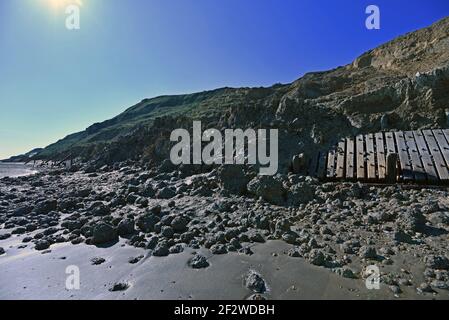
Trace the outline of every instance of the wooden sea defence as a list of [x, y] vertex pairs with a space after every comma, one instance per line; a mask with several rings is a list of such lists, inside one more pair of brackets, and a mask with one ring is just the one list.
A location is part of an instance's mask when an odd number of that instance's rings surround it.
[[429, 130], [384, 132], [371, 133], [342, 139], [334, 148], [322, 151], [310, 158], [307, 167], [307, 174], [323, 180], [345, 180], [378, 183], [398, 183], [396, 182], [419, 184], [449, 184], [449, 129], [435, 129]]

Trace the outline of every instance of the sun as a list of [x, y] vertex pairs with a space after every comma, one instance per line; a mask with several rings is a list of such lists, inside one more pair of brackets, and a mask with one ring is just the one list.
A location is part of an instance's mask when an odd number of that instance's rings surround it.
[[44, 0], [44, 2], [54, 10], [67, 7], [68, 5], [75, 4], [79, 6], [82, 6], [83, 4], [83, 0]]

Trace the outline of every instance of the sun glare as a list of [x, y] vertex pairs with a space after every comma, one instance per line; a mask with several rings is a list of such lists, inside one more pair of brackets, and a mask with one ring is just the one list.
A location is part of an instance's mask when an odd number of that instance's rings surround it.
[[83, 4], [83, 0], [45, 0], [45, 1], [53, 10], [64, 8], [68, 6], [69, 5], [74, 4], [80, 6], [84, 5]]

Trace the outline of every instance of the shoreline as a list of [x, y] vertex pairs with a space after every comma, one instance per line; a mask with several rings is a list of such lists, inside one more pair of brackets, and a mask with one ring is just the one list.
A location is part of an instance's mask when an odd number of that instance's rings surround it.
[[[8, 178], [15, 178], [34, 175], [40, 172], [39, 168], [31, 164], [26, 164], [23, 162], [0, 162], [0, 179], [7, 177]], [[8, 173], [8, 172], [12, 172], [13, 173]]]

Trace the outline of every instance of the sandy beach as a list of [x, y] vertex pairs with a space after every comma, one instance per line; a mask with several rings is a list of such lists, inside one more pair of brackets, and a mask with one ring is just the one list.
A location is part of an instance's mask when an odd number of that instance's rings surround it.
[[[0, 258], [0, 265], [2, 269], [0, 299], [144, 299], [243, 300], [249, 298], [254, 293], [244, 287], [244, 277], [251, 269], [262, 275], [267, 284], [267, 290], [264, 296], [268, 299], [373, 299], [392, 298], [391, 292], [385, 287], [377, 291], [367, 290], [363, 280], [356, 281], [343, 278], [318, 267], [312, 266], [302, 259], [292, 258], [287, 255], [288, 245], [279, 241], [273, 241], [266, 244], [253, 246], [254, 255], [250, 256], [235, 254], [215, 256], [205, 250], [198, 251], [207, 256], [211, 267], [203, 270], [195, 270], [189, 267], [187, 263], [194, 250], [186, 250], [182, 253], [166, 257], [150, 257], [145, 250], [128, 247], [123, 241], [109, 248], [97, 248], [92, 246], [64, 244], [52, 247], [51, 252], [39, 253], [29, 249], [24, 251], [11, 249], [6, 257]], [[67, 290], [65, 285], [67, 277], [66, 268], [73, 265], [80, 267], [81, 286], [79, 290]], [[129, 287], [125, 291], [110, 292], [116, 283], [126, 283]], [[91, 259], [101, 257], [106, 261], [99, 265], [92, 264]], [[142, 256], [142, 260], [134, 264], [129, 263], [130, 258]], [[410, 292], [409, 298], [418, 296]], [[10, 245], [15, 246], [11, 240]]]

